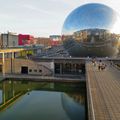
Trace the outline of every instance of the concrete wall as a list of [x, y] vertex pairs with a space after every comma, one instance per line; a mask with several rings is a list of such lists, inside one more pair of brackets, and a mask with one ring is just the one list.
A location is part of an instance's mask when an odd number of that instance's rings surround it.
[[17, 47], [18, 45], [18, 35], [10, 33], [6, 33], [8, 34], [1, 34], [2, 43], [2, 47], [5, 47], [3, 48], [8, 47]]
[[18, 35], [15, 35], [9, 34], [9, 38], [7, 39], [9, 39], [8, 43], [8, 47], [18, 47]]
[[8, 34], [1, 34], [2, 43], [2, 47], [4, 47], [4, 48], [8, 46]]
[[5, 62], [5, 73], [11, 73], [11, 66], [12, 68], [11, 63], [11, 59], [6, 59]]
[[28, 74], [35, 75], [49, 76], [53, 74], [53, 63], [51, 62], [35, 62], [28, 59], [13, 59], [11, 62], [11, 59], [7, 59], [6, 61], [5, 59], [5, 73], [11, 73], [12, 70], [12, 73], [19, 74], [21, 74], [21, 67], [23, 66], [28, 67]]

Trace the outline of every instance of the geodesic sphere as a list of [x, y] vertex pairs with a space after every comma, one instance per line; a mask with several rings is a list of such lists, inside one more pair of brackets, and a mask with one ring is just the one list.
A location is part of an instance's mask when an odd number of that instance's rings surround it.
[[105, 5], [96, 3], [92, 3], [90, 4], [86, 4], [79, 7], [74, 10], [69, 14], [64, 23], [62, 31], [62, 36], [63, 44], [65, 48], [70, 54], [71, 56], [78, 57], [94, 56], [99, 57], [104, 57], [109, 56], [107, 57], [116, 56], [119, 54], [120, 44], [120, 19], [118, 14], [111, 8]]

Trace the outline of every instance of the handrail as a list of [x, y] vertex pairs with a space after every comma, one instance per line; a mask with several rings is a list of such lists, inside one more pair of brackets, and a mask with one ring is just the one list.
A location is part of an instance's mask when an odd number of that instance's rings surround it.
[[[94, 112], [94, 107], [93, 107], [93, 99], [92, 99], [92, 93], [91, 93], [91, 89], [90, 89], [91, 87], [90, 87], [89, 75], [87, 70], [87, 62], [86, 62], [86, 66], [85, 67], [86, 67], [86, 86], [87, 86], [87, 98], [90, 98], [89, 101], [87, 100], [88, 103], [88, 110], [89, 110], [88, 113], [89, 116], [88, 116], [89, 117], [88, 119], [90, 120], [97, 120], [95, 119], [95, 112]], [[90, 106], [91, 106], [91, 109], [90, 109]], [[91, 110], [91, 111], [90, 110]], [[91, 113], [90, 112], [91, 112]]]

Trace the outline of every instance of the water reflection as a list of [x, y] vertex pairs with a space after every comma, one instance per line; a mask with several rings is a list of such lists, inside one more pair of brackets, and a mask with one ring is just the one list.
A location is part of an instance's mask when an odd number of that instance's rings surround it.
[[0, 105], [2, 102], [2, 90], [0, 90]]
[[71, 119], [72, 120], [81, 120], [79, 119], [84, 118], [85, 114], [84, 112], [86, 111], [83, 111], [83, 106], [81, 106], [80, 107], [79, 102], [72, 101], [74, 100], [72, 99], [66, 94], [62, 94], [61, 99], [62, 99], [61, 102], [62, 100], [62, 105], [64, 109], [68, 115]]
[[47, 83], [43, 82], [41, 83], [37, 82], [19, 81], [5, 81], [1, 83], [0, 84], [1, 93], [0, 95], [1, 101], [2, 99], [0, 106], [0, 112], [0, 120], [5, 120], [9, 119], [16, 120], [22, 119], [37, 120], [43, 119], [41, 120], [51, 120], [49, 119], [56, 120], [77, 120], [79, 119], [84, 120], [85, 118], [85, 97], [84, 84], [72, 84], [52, 83]]

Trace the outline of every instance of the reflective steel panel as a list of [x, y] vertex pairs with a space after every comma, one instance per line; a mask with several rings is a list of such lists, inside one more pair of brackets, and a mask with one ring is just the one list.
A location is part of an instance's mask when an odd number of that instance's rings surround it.
[[118, 56], [120, 49], [120, 18], [118, 14], [111, 8], [105, 5], [96, 3], [92, 3], [90, 4], [86, 4], [77, 8], [71, 12], [69, 16], [66, 19], [63, 26], [62, 33], [62, 38], [64, 46], [67, 49], [71, 56], [79, 57], [92, 56], [103, 57], [107, 57]]

